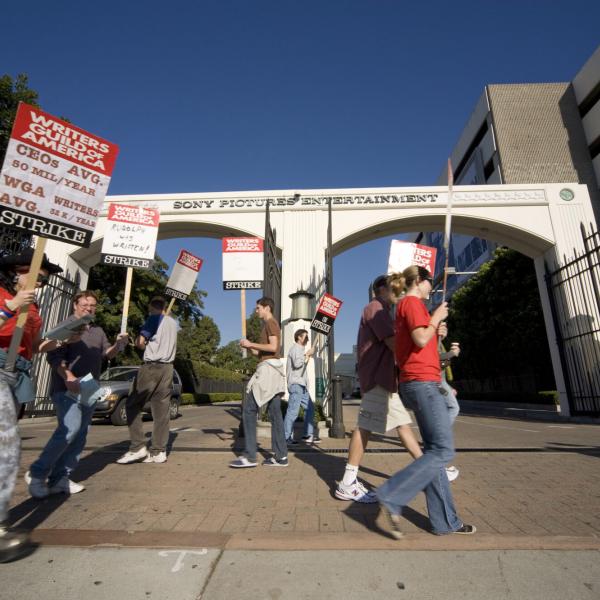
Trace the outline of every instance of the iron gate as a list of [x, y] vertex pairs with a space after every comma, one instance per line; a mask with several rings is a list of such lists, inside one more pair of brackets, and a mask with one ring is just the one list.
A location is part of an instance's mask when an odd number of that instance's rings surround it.
[[275, 303], [275, 317], [278, 323], [281, 323], [281, 264], [277, 257], [276, 236], [276, 231], [272, 229], [270, 222], [270, 217], [269, 202], [267, 202], [265, 214], [264, 259], [264, 273], [263, 292], [264, 296], [272, 298]]
[[[593, 229], [589, 234], [582, 223], [581, 228], [585, 251], [551, 272], [547, 268], [545, 277], [557, 338], [557, 342], [571, 414], [583, 416], [600, 416], [600, 234]], [[575, 306], [584, 307], [580, 314], [573, 316], [569, 308]]]

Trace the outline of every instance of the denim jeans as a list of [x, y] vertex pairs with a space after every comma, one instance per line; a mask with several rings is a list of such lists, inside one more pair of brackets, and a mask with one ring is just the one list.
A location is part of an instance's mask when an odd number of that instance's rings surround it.
[[49, 487], [55, 484], [63, 477], [69, 476], [78, 464], [80, 456], [84, 449], [94, 407], [83, 406], [65, 392], [57, 392], [52, 395], [52, 400], [55, 406], [58, 425], [39, 457], [30, 467], [31, 476], [44, 480], [48, 478]]
[[15, 486], [19, 466], [21, 442], [17, 425], [17, 408], [12, 389], [15, 384], [17, 377], [14, 372], [7, 372], [0, 368], [0, 524], [6, 520], [10, 502]]
[[445, 396], [446, 402], [448, 408], [451, 424], [453, 424], [460, 411], [459, 403], [453, 390], [444, 377], [442, 375], [441, 387], [447, 392]]
[[[244, 428], [245, 456], [250, 460], [255, 461], [257, 452], [257, 417], [259, 409], [252, 392], [248, 392], [244, 401], [242, 415]], [[283, 419], [281, 412], [281, 396], [277, 395], [271, 400], [267, 404], [271, 425], [271, 444], [273, 453], [278, 460], [287, 457], [287, 446], [284, 434]]]
[[414, 411], [424, 445], [424, 454], [405, 468], [395, 474], [377, 490], [377, 498], [391, 513], [400, 514], [403, 508], [421, 491], [425, 492], [429, 517], [433, 532], [437, 534], [449, 533], [460, 528], [462, 523], [457, 514], [445, 469], [445, 465], [454, 457], [454, 447], [452, 429], [446, 398], [439, 390], [439, 383], [412, 381], [400, 384], [400, 393], [405, 404]]
[[286, 440], [293, 440], [293, 425], [299, 413], [300, 407], [305, 408], [303, 436], [308, 436], [313, 435], [314, 427], [314, 404], [306, 387], [299, 384], [291, 384], [288, 389], [289, 393], [288, 404], [284, 422], [284, 431]]

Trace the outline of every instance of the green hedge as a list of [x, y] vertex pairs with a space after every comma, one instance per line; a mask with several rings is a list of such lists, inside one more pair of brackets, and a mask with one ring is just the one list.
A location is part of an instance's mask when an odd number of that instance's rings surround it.
[[214, 403], [227, 402], [241, 401], [241, 392], [237, 393], [234, 392], [230, 393], [221, 393], [195, 394], [185, 393], [181, 395], [181, 405], [194, 405]]
[[191, 361], [197, 378], [202, 379], [210, 379], [241, 382], [243, 379], [244, 375], [227, 369], [219, 368], [203, 362], [197, 361]]

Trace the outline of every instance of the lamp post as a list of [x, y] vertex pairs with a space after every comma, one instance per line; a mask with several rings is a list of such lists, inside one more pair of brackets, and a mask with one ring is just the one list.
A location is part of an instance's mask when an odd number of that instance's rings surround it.
[[292, 301], [292, 308], [290, 321], [301, 320], [299, 319], [310, 321], [312, 317], [311, 301], [314, 297], [314, 294], [304, 290], [298, 290], [298, 291], [289, 295], [289, 297]]

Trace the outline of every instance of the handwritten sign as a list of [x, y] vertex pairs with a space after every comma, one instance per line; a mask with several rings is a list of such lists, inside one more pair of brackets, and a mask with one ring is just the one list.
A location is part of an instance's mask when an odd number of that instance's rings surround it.
[[106, 229], [101, 252], [101, 262], [104, 264], [149, 269], [154, 261], [160, 214], [159, 210], [120, 204], [109, 204]]

